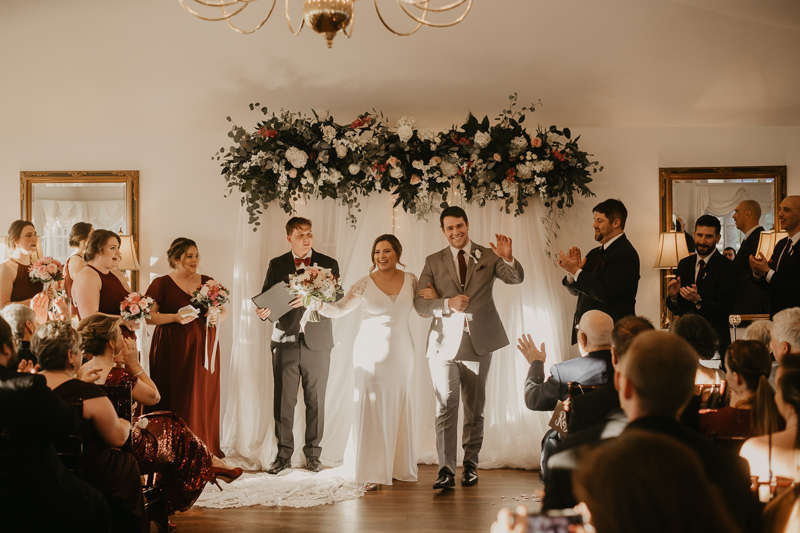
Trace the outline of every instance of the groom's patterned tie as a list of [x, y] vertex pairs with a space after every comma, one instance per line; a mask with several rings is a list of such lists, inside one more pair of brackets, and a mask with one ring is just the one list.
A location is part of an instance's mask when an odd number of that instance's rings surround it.
[[459, 268], [460, 280], [462, 288], [464, 287], [466, 278], [467, 268], [465, 257], [465, 251], [460, 249], [457, 255]]

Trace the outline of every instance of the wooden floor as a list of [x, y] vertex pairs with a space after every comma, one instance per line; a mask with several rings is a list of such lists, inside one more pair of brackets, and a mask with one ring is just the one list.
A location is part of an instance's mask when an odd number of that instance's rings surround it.
[[480, 482], [473, 487], [462, 487], [459, 482], [461, 470], [456, 474], [456, 488], [444, 491], [434, 491], [431, 487], [437, 475], [437, 466], [419, 465], [419, 482], [413, 483], [395, 482], [394, 486], [383, 486], [377, 491], [367, 493], [362, 499], [304, 509], [259, 506], [220, 510], [195, 507], [171, 518], [178, 527], [178, 533], [219, 532], [243, 533], [269, 531], [292, 532], [358, 532], [381, 533], [404, 532], [487, 532], [501, 507], [516, 507], [520, 502], [535, 511], [540, 506], [533, 493], [543, 488], [535, 471], [506, 469], [492, 470], [479, 470]]

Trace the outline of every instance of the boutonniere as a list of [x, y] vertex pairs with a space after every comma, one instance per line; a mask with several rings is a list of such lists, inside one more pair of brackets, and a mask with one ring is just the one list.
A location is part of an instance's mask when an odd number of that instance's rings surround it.
[[473, 258], [476, 263], [479, 261], [482, 256], [482, 253], [479, 249], [475, 248], [470, 252], [470, 257]]

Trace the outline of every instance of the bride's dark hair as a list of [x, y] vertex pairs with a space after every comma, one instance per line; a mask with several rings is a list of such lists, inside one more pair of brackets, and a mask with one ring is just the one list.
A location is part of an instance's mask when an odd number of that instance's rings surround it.
[[370, 272], [376, 268], [375, 261], [375, 251], [379, 242], [388, 242], [397, 255], [398, 264], [404, 267], [406, 266], [400, 261], [402, 254], [402, 246], [398, 238], [392, 234], [385, 234], [376, 238], [373, 244], [371, 252], [371, 261], [372, 265], [370, 268]]

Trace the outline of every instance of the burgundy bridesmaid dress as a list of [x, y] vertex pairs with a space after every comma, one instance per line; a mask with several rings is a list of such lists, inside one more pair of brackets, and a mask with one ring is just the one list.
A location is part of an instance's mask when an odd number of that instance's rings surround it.
[[14, 303], [22, 302], [31, 299], [39, 293], [43, 291], [44, 287], [42, 283], [31, 281], [29, 273], [30, 265], [21, 264], [13, 260], [17, 265], [17, 274], [14, 280], [12, 291], [10, 298], [10, 302]]
[[[188, 324], [172, 323], [156, 326], [152, 339], [149, 357], [150, 375], [161, 395], [161, 401], [150, 409], [167, 410], [176, 413], [216, 456], [222, 457], [219, 441], [220, 395], [220, 354], [218, 346], [213, 374], [203, 366], [207, 342], [210, 360], [217, 328], [206, 328], [206, 309], [195, 305], [201, 312], [199, 317]], [[160, 313], [175, 314], [181, 308], [191, 304], [191, 296], [181, 289], [167, 274], [152, 281], [146, 293], [158, 304]], [[202, 285], [212, 278], [208, 276], [201, 276]]]
[[73, 316], [78, 316], [78, 311], [73, 299], [72, 292], [72, 288], [74, 281], [71, 277], [69, 271], [69, 260], [73, 257], [82, 257], [78, 254], [75, 254], [69, 258], [68, 258], [64, 265], [63, 274], [64, 272], [64, 285], [65, 291], [71, 302], [71, 311]]
[[[128, 290], [119, 279], [111, 272], [104, 274], [91, 265], [86, 265], [97, 272], [101, 279], [102, 284], [100, 292], [98, 311], [103, 314], [121, 316], [120, 305], [129, 294]], [[123, 337], [136, 341], [136, 333], [123, 326], [121, 329]], [[79, 318], [82, 318], [79, 314]]]

